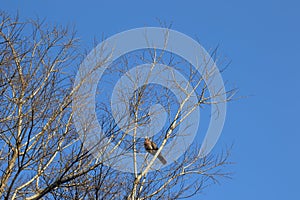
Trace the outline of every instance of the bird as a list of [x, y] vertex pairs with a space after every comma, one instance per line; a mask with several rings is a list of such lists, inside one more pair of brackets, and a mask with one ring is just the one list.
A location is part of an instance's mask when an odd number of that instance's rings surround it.
[[[146, 137], [144, 142], [144, 146], [147, 152], [153, 155], [155, 155], [158, 149], [157, 145], [152, 141], [148, 138]], [[164, 166], [167, 162], [163, 156], [162, 157], [161, 153], [159, 153], [158, 157], [157, 157]]]

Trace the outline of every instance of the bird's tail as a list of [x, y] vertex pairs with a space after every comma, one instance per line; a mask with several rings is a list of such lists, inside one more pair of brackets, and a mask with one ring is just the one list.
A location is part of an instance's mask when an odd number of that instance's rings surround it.
[[160, 154], [159, 153], [158, 158], [163, 165], [165, 165], [167, 162], [164, 157]]

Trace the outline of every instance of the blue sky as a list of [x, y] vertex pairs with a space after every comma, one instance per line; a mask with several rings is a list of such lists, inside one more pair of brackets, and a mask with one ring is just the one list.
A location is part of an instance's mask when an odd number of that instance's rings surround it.
[[300, 94], [300, 67], [299, 63], [300, 55], [300, 3], [295, 0], [236, 1], [232, 0], [188, 1], [177, 3], [173, 1], [95, 1], [52, 1], [1, 1], [1, 9], [13, 14], [18, 10], [21, 17], [28, 18], [38, 16], [42, 18], [46, 17], [48, 22], [75, 25], [83, 44], [90, 47], [94, 37], [101, 39], [102, 35], [109, 36], [128, 29], [145, 26], [157, 26], [157, 18], [167, 22], [173, 22], [172, 28], [199, 40], [206, 49], [213, 48], [220, 44], [220, 56], [225, 56], [232, 60], [232, 64], [223, 75], [224, 79], [229, 81], [229, 85], [236, 86], [240, 89], [240, 95], [249, 95], [249, 97], [235, 101], [229, 104], [225, 127], [222, 135], [217, 145], [221, 147], [234, 142], [232, 160], [237, 163], [231, 168], [235, 173], [232, 180], [224, 180], [221, 185], [215, 185], [206, 190], [201, 197], [206, 200], [227, 199], [234, 200], [271, 199], [275, 200], [288, 199], [300, 199], [299, 181], [300, 177], [300, 150], [299, 145], [300, 139], [299, 116], [300, 108], [299, 104]]

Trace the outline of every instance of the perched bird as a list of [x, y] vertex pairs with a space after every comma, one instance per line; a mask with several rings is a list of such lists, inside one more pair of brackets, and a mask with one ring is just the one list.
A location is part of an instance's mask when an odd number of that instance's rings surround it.
[[[148, 138], [146, 137], [144, 142], [144, 146], [146, 150], [146, 151], [153, 155], [155, 155], [158, 149], [157, 145], [152, 141]], [[157, 158], [159, 159], [161, 163], [165, 165], [167, 162], [163, 156], [160, 154], [162, 153], [160, 153]]]

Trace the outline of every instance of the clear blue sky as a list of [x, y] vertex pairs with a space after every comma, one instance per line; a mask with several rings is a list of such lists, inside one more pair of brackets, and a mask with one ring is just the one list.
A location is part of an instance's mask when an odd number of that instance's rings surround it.
[[260, 1], [256, 0], [246, 1], [235, 0], [179, 1], [181, 2], [156, 0], [148, 1], [93, 1], [89, 0], [85, 1], [39, 1], [1, 1], [1, 9], [13, 14], [17, 9], [22, 17], [46, 17], [49, 22], [64, 24], [74, 24], [83, 43], [90, 47], [93, 37], [101, 38], [101, 35], [110, 36], [121, 31], [137, 27], [158, 25], [156, 18], [169, 22], [174, 22], [172, 28], [193, 37], [197, 36], [202, 45], [208, 49], [220, 45], [220, 52], [231, 59], [232, 63], [223, 76], [231, 85], [240, 87], [240, 95], [253, 95], [247, 98], [239, 100], [229, 104], [226, 124], [222, 135], [217, 145], [222, 147], [227, 144], [235, 143], [232, 159], [237, 164], [231, 169], [235, 172], [233, 180], [224, 180], [221, 185], [215, 185], [206, 190], [200, 198], [208, 200], [242, 200], [265, 199], [280, 200], [285, 199], [292, 200], [300, 199], [300, 147], [300, 119], [299, 115], [300, 85], [300, 2], [295, 0], [270, 0]]

